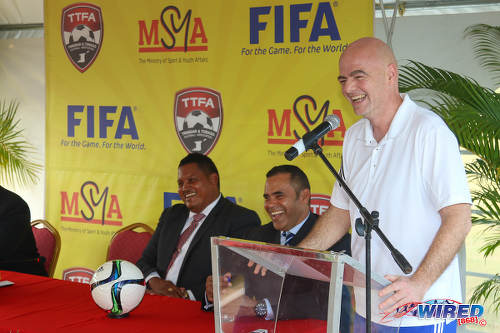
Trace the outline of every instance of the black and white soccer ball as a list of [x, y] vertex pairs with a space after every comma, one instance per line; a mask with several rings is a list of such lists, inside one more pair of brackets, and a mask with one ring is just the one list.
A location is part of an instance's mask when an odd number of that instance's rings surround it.
[[113, 260], [105, 263], [96, 270], [90, 282], [91, 288], [91, 295], [96, 304], [107, 312], [109, 317], [116, 318], [124, 317], [141, 303], [146, 290], [144, 276], [138, 267], [128, 261], [122, 260]]
[[77, 26], [73, 29], [71, 33], [69, 42], [71, 43], [76, 42], [91, 42], [95, 43], [95, 39], [94, 32], [87, 26], [82, 24]]
[[200, 110], [194, 110], [187, 115], [184, 121], [184, 128], [187, 129], [199, 128], [201, 127], [207, 129], [213, 130], [213, 123], [211, 118], [204, 112]]

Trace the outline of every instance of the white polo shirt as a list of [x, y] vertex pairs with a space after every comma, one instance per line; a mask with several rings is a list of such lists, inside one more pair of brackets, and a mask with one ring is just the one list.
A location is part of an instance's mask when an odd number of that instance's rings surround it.
[[[392, 243], [406, 258], [412, 266], [414, 272], [420, 264], [429, 248], [441, 224], [439, 210], [448, 206], [461, 203], [472, 203], [456, 138], [439, 116], [415, 104], [408, 96], [403, 94], [404, 100], [397, 112], [386, 135], [379, 143], [374, 139], [370, 122], [365, 118], [357, 122], [346, 132], [343, 149], [342, 173], [348, 186], [361, 202], [370, 212], [376, 210], [380, 213], [379, 226], [382, 231]], [[458, 261], [456, 255], [452, 262], [426, 293], [424, 300], [445, 298], [462, 301]], [[371, 244], [372, 270], [382, 275], [389, 274], [404, 275], [377, 234], [373, 231]], [[331, 198], [332, 205], [350, 212], [351, 225], [354, 231], [355, 220], [361, 216], [357, 208], [336, 181]], [[364, 265], [365, 261], [365, 239], [352, 232], [352, 257]], [[356, 297], [356, 312], [365, 317], [365, 307], [364, 290], [357, 290]], [[432, 325], [432, 320], [420, 320], [406, 316], [400, 326]], [[375, 292], [372, 297], [374, 307], [381, 303]], [[372, 314], [372, 321], [379, 321], [381, 317], [377, 312]]]

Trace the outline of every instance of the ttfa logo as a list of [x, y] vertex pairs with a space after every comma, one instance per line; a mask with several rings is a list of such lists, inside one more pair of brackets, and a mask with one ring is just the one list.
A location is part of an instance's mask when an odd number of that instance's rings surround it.
[[[261, 33], [269, 35], [268, 23], [272, 23], [271, 26], [274, 26], [274, 43], [284, 43], [285, 37], [285, 24], [288, 24], [289, 32], [288, 38], [290, 42], [301, 42], [301, 30], [305, 29], [305, 33], [309, 36], [308, 42], [316, 42], [322, 36], [328, 37], [330, 42], [341, 39], [333, 12], [332, 5], [328, 2], [320, 2], [312, 13], [312, 3], [298, 4], [290, 4], [285, 13], [285, 9], [283, 5], [273, 6], [250, 7], [250, 44], [259, 44]], [[313, 20], [306, 19], [302, 18], [309, 13], [311, 18], [314, 16]], [[270, 15], [272, 9], [275, 15]]]
[[174, 117], [176, 132], [181, 143], [188, 153], [192, 153], [196, 152], [208, 155], [215, 146], [221, 133], [223, 116], [222, 101], [221, 94], [213, 89], [201, 87], [190, 87], [177, 92], [175, 96], [174, 113]]
[[123, 217], [121, 211], [117, 195], [109, 193], [109, 187], [105, 187], [104, 189], [100, 189], [96, 183], [91, 181], [87, 181], [81, 185], [80, 192], [74, 192], [70, 194], [65, 191], [61, 191], [61, 221], [77, 222], [106, 225], [121, 226]]
[[[131, 139], [138, 141], [139, 137], [131, 106], [124, 106], [119, 109], [118, 106], [101, 106], [95, 107], [92, 105], [67, 105], [67, 137], [75, 137], [75, 128], [82, 126], [82, 120], [84, 120], [86, 125], [86, 138], [95, 138], [95, 128], [96, 112], [99, 126], [99, 138], [108, 138], [108, 128], [113, 128], [115, 133], [114, 136], [115, 139], [120, 139], [124, 136], [130, 136]], [[116, 115], [119, 113], [118, 120], [116, 124]]]
[[[180, 10], [174, 6], [167, 6], [162, 11], [159, 20], [152, 20], [148, 22], [145, 20], [138, 20], [139, 30], [139, 52], [143, 53], [152, 52], [175, 52], [204, 51], [208, 51], [208, 41], [203, 23], [201, 17], [192, 17], [192, 9], [187, 10], [183, 16]], [[161, 30], [158, 28], [161, 23]], [[161, 31], [161, 36], [158, 32]]]
[[73, 65], [82, 73], [86, 71], [92, 64], [96, 58], [101, 48], [103, 37], [103, 26], [102, 13], [100, 7], [87, 3], [77, 3], [66, 7], [63, 10], [61, 20], [61, 29], [63, 45], [67, 55]]
[[330, 204], [330, 196], [321, 194], [311, 194], [310, 207], [311, 212], [315, 213], [313, 214], [321, 215], [329, 208]]
[[82, 267], [70, 267], [72, 268], [65, 269], [63, 272], [63, 280], [81, 283], [88, 284], [89, 284], [91, 280], [94, 273], [94, 271], [88, 268]]
[[[294, 101], [292, 109], [284, 109], [279, 113], [274, 109], [268, 109], [268, 144], [278, 144], [289, 145], [294, 144], [297, 140], [301, 138], [303, 134], [313, 129], [315, 125], [319, 125], [325, 119], [328, 114], [334, 114], [338, 116], [340, 120], [340, 124], [338, 128], [330, 132], [323, 138], [319, 141], [320, 145], [338, 146], [342, 146], [345, 133], [346, 130], [341, 111], [336, 109], [330, 109], [330, 101], [325, 101], [320, 109], [314, 98], [308, 95], [301, 95]], [[292, 132], [291, 121], [292, 110], [294, 118], [300, 125], [304, 131], [301, 136], [295, 127]]]

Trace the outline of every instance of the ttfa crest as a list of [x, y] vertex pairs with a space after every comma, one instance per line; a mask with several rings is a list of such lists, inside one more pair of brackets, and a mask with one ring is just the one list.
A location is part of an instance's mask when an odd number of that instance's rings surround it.
[[64, 48], [68, 57], [74, 66], [82, 73], [86, 71], [92, 64], [96, 58], [100, 50], [102, 44], [103, 30], [103, 26], [102, 15], [100, 7], [87, 3], [76, 3], [64, 8], [62, 14], [61, 25], [62, 39]]
[[196, 152], [208, 155], [215, 145], [220, 135], [222, 127], [223, 113], [222, 102], [220, 93], [209, 88], [199, 87], [191, 87], [177, 92], [175, 96], [174, 113], [174, 120], [177, 134], [182, 145], [188, 153], [192, 153]]

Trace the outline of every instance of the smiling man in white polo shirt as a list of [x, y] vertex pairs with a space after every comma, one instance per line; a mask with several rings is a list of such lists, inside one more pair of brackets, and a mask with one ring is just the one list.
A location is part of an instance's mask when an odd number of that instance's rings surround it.
[[[383, 275], [392, 282], [371, 299], [379, 311], [372, 311], [372, 326], [378, 332], [391, 331], [391, 324], [399, 326], [399, 322], [379, 324], [381, 317], [408, 303], [434, 299], [445, 299], [462, 300], [457, 253], [471, 227], [470, 216], [471, 200], [456, 138], [441, 119], [430, 111], [416, 105], [407, 95], [399, 94], [397, 64], [391, 49], [383, 42], [374, 38], [363, 38], [350, 44], [340, 57], [338, 78], [344, 95], [351, 104], [355, 113], [363, 118], [346, 131], [343, 149], [342, 174], [347, 184], [363, 205], [370, 211], [375, 210], [380, 213], [379, 226], [392, 243], [408, 260], [415, 269], [410, 276], [404, 276], [375, 232], [372, 238], [372, 271]], [[309, 235], [299, 246], [309, 248], [325, 249], [338, 240], [355, 222], [360, 215], [357, 208], [337, 182], [334, 187], [331, 200], [332, 206], [322, 215]], [[404, 316], [399, 332], [432, 332], [437, 329], [441, 332], [455, 332], [456, 322], [446, 324], [439, 320], [420, 320], [414, 317]], [[365, 327], [364, 290], [356, 293], [356, 310], [355, 331]], [[355, 259], [365, 263], [365, 239], [352, 233], [352, 254]]]

